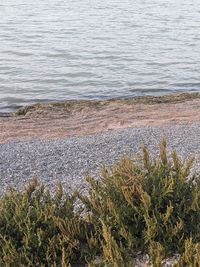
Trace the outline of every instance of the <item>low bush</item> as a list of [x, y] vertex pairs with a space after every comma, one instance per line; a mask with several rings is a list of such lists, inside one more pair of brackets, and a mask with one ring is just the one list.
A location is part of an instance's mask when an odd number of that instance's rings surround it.
[[84, 250], [87, 245], [85, 233], [87, 232], [87, 224], [82, 218], [79, 213], [74, 213], [74, 204], [76, 200], [76, 195], [69, 196], [63, 193], [62, 187], [58, 186], [56, 193], [52, 196], [49, 191], [45, 191], [43, 186], [38, 186], [35, 179], [25, 188], [24, 192], [19, 192], [13, 189], [9, 190], [6, 195], [1, 198], [0, 203], [0, 266], [60, 266], [68, 266], [70, 262], [82, 260]]
[[[160, 156], [156, 159], [151, 159], [147, 149], [143, 146], [141, 160], [135, 160], [125, 157], [118, 163], [109, 169], [103, 168], [101, 177], [97, 178], [87, 177], [89, 189], [87, 195], [76, 193], [70, 196], [64, 193], [61, 186], [58, 186], [56, 194], [53, 195], [42, 186], [38, 186], [36, 180], [32, 181], [22, 193], [11, 188], [0, 200], [0, 266], [70, 266], [78, 262], [85, 266], [109, 266], [118, 267], [133, 266], [133, 259], [140, 253], [149, 255], [153, 266], [162, 266], [162, 260], [175, 254], [180, 254], [179, 260], [173, 266], [200, 266], [200, 175], [190, 173], [193, 159], [183, 162], [177, 156], [175, 151], [172, 151], [170, 160], [167, 156], [165, 139], [161, 141], [160, 148]], [[77, 200], [82, 202], [81, 209], [75, 209]]]

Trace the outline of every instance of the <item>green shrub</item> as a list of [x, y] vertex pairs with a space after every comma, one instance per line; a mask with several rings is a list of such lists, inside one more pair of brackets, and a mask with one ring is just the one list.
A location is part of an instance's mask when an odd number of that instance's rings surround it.
[[56, 194], [52, 196], [49, 191], [45, 191], [43, 186], [37, 186], [37, 181], [34, 179], [26, 188], [24, 192], [19, 192], [11, 188], [6, 195], [1, 198], [0, 203], [0, 266], [68, 266], [70, 262], [81, 260], [83, 252], [85, 248], [86, 238], [84, 235], [87, 230], [87, 224], [83, 220], [79, 214], [74, 212], [74, 203], [76, 199], [76, 195], [70, 196], [63, 193], [61, 186], [58, 186]]
[[160, 145], [160, 155], [158, 159], [152, 161], [147, 150], [144, 146], [142, 160], [138, 163], [126, 157], [119, 163], [110, 170], [104, 169], [102, 173], [102, 177], [98, 180], [88, 177], [90, 188], [88, 197], [80, 197], [86, 206], [90, 216], [91, 222], [96, 226], [102, 248], [102, 252], [107, 263], [111, 263], [111, 266], [122, 266], [121, 262], [127, 262], [128, 267], [128, 256], [132, 256], [134, 251], [141, 251], [150, 255], [156, 266], [161, 266], [161, 259], [166, 256], [176, 253], [183, 253], [186, 239], [191, 238], [196, 243], [200, 242], [200, 176], [194, 175], [189, 178], [189, 173], [193, 160], [182, 163], [173, 150], [171, 154], [171, 160], [167, 160], [166, 147], [166, 143], [163, 139]]
[[[162, 266], [162, 259], [178, 253], [180, 257], [175, 266], [179, 267], [186, 266], [199, 266], [200, 258], [200, 175], [190, 175], [190, 170], [193, 160], [183, 163], [177, 156], [174, 150], [171, 154], [171, 159], [168, 159], [166, 152], [166, 143], [163, 139], [160, 145], [160, 154], [158, 159], [151, 159], [147, 149], [143, 146], [141, 159], [132, 160], [126, 156], [118, 163], [109, 169], [104, 167], [100, 179], [87, 177], [89, 187], [87, 196], [76, 193], [69, 195], [65, 194], [60, 184], [55, 194], [52, 194], [42, 186], [38, 185], [35, 179], [21, 192], [11, 188], [7, 193], [0, 198], [0, 266], [46, 266], [58, 266], [65, 267], [78, 262], [91, 267], [95, 266], [120, 267], [133, 266], [133, 259], [138, 253], [149, 254], [153, 266]], [[75, 208], [77, 200], [82, 202], [81, 209]]]

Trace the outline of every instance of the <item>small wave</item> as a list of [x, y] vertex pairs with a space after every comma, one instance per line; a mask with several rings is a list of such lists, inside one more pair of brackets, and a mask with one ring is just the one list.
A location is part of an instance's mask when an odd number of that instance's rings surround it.
[[170, 89], [165, 89], [161, 88], [163, 89], [159, 88], [161, 89], [155, 88], [151, 88], [153, 89], [131, 89], [129, 90], [132, 94], [133, 92], [135, 96], [152, 95], [161, 95], [168, 94], [172, 92]]
[[30, 52], [22, 52], [18, 50], [19, 51], [13, 50], [7, 50], [2, 53], [4, 54], [8, 54], [17, 56], [22, 57], [26, 57], [31, 56], [34, 54]]
[[175, 89], [179, 89], [186, 90], [186, 89], [190, 91], [198, 89], [199, 91], [200, 89], [200, 83], [198, 82], [196, 83], [174, 83], [169, 85], [170, 88]]

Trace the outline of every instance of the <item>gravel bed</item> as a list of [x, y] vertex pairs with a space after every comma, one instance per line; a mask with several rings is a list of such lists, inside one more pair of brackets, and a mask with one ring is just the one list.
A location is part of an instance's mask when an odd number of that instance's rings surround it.
[[141, 143], [146, 144], [155, 157], [158, 152], [158, 143], [161, 137], [165, 136], [168, 143], [168, 150], [175, 148], [180, 156], [185, 160], [195, 153], [196, 157], [196, 161], [194, 165], [194, 171], [200, 170], [200, 123], [192, 123], [194, 124], [163, 126], [149, 126], [138, 128], [130, 128], [117, 131], [112, 131], [102, 134], [92, 136], [74, 137], [56, 140], [42, 140], [20, 141], [15, 141], [5, 144], [0, 144], [0, 193], [4, 192], [9, 184], [17, 188], [21, 189], [26, 181], [35, 176], [52, 190], [55, 184], [59, 182], [63, 183], [67, 191], [73, 191], [77, 189], [83, 190], [86, 187], [84, 175], [88, 174], [95, 175], [100, 173], [102, 164], [110, 165], [121, 158], [125, 154], [134, 155], [140, 151]]

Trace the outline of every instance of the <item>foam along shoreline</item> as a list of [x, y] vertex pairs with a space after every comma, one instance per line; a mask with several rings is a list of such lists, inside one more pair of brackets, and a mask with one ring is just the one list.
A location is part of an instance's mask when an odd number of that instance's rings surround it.
[[97, 100], [64, 101], [64, 102], [41, 103], [20, 108], [15, 111], [4, 116], [0, 117], [0, 143], [16, 140], [33, 139], [44, 139], [61, 138], [69, 136], [78, 136], [89, 135], [119, 129], [131, 127], [138, 127], [148, 125], [158, 125], [178, 123], [188, 123], [200, 120], [200, 93], [181, 93], [155, 97], [150, 96], [121, 99]]

